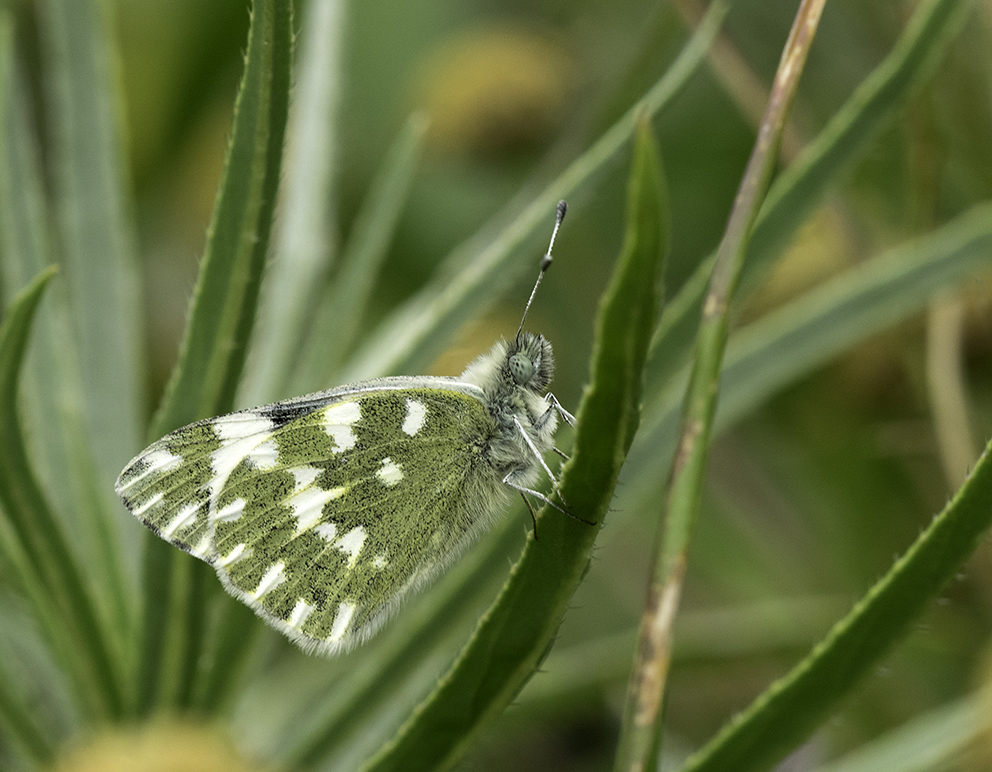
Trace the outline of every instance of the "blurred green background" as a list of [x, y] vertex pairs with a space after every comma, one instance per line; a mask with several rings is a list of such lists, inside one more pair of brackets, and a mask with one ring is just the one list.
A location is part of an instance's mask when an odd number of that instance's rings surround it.
[[[960, 482], [962, 466], [938, 440], [927, 344], [960, 349], [969, 436], [955, 435], [965, 458], [992, 434], [992, 274], [971, 278], [931, 310], [869, 339], [767, 402], [716, 440], [676, 638], [676, 662], [667, 708], [672, 750], [698, 745], [800, 658], [914, 539]], [[430, 120], [421, 161], [367, 315], [369, 328], [426, 282], [442, 256], [517, 200], [525, 200], [592, 142], [656, 80], [681, 47], [697, 12], [693, 2], [496, 2], [367, 0], [347, 6], [337, 144], [336, 245], [340, 247], [386, 150], [413, 111], [425, 110]], [[108, 1], [117, 46], [125, 141], [142, 264], [145, 338], [149, 348], [146, 410], [153, 411], [173, 365], [224, 156], [249, 20], [244, 0]], [[980, 2], [937, 70], [832, 190], [763, 285], [746, 300], [739, 320], [752, 321], [805, 290], [895, 244], [931, 230], [992, 195], [992, 3]], [[603, 770], [612, 756], [654, 524], [651, 512], [624, 512], [622, 492], [616, 517], [603, 533], [591, 570], [562, 629], [556, 651], [576, 653], [569, 666], [590, 671], [589, 683], [556, 689], [552, 660], [462, 765], [463, 769]], [[754, 138], [755, 117], [764, 105], [748, 87], [768, 88], [797, 3], [780, 0], [735, 1], [716, 54], [655, 122], [669, 184], [673, 226], [667, 288], [671, 296], [717, 244]], [[992, 550], [986, 542], [909, 637], [784, 768], [809, 769], [985, 684], [992, 673]], [[626, 163], [614, 163], [574, 200], [556, 246], [556, 260], [527, 323], [553, 341], [559, 369], [553, 389], [565, 406], [577, 406], [586, 374], [595, 307], [622, 241]], [[783, 161], [812, 138], [891, 48], [916, 3], [834, 0], [828, 5], [799, 90]], [[465, 328], [431, 371], [453, 375], [500, 335], [512, 335], [533, 276], [529, 273], [493, 309]], [[31, 2], [10, 1], [31, 79], [40, 78]], [[991, 748], [954, 768], [992, 768]], [[46, 107], [39, 97], [34, 108], [43, 135]], [[307, 25], [307, 5], [301, 2], [296, 25]], [[546, 237], [542, 232], [533, 249], [536, 263]]]

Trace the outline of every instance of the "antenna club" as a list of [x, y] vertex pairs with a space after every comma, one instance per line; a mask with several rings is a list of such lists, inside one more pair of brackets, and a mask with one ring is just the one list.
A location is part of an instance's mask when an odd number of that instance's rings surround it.
[[541, 258], [538, 276], [526, 305], [524, 311], [516, 337], [519, 342], [520, 336], [530, 308], [542, 279], [545, 273], [552, 263], [552, 257], [551, 253], [554, 245], [555, 238], [567, 211], [567, 203], [562, 199], [558, 204], [556, 210], [556, 221], [551, 237], [547, 252]]

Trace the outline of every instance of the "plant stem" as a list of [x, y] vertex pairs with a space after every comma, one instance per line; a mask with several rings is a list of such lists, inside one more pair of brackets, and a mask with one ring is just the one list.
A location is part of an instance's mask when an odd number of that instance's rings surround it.
[[750, 235], [773, 173], [786, 120], [826, 0], [802, 0], [782, 56], [762, 123], [718, 251], [703, 308], [692, 374], [684, 402], [679, 439], [670, 474], [655, 550], [633, 673], [629, 687], [623, 728], [615, 767], [616, 771], [656, 769], [661, 742], [662, 703], [672, 652], [672, 628], [681, 595], [692, 528], [699, 508], [728, 328], [728, 306], [738, 284]]

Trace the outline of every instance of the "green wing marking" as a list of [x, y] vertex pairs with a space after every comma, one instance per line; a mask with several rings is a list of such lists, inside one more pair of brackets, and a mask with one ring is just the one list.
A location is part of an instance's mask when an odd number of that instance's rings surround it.
[[311, 398], [223, 416], [180, 429], [152, 445], [126, 468], [118, 481], [118, 494], [133, 513], [159, 535], [214, 566], [228, 590], [305, 647], [329, 653], [347, 649], [370, 636], [407, 595], [449, 565], [472, 539], [488, 527], [506, 503], [507, 490], [486, 456], [496, 426], [479, 399], [459, 391], [440, 388], [364, 389]]

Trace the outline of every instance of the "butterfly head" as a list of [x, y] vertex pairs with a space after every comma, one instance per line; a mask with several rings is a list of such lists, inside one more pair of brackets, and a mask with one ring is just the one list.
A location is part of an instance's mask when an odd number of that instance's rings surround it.
[[510, 381], [516, 385], [537, 392], [542, 392], [554, 377], [554, 359], [550, 342], [542, 336], [531, 333], [521, 333], [509, 343], [504, 366]]

